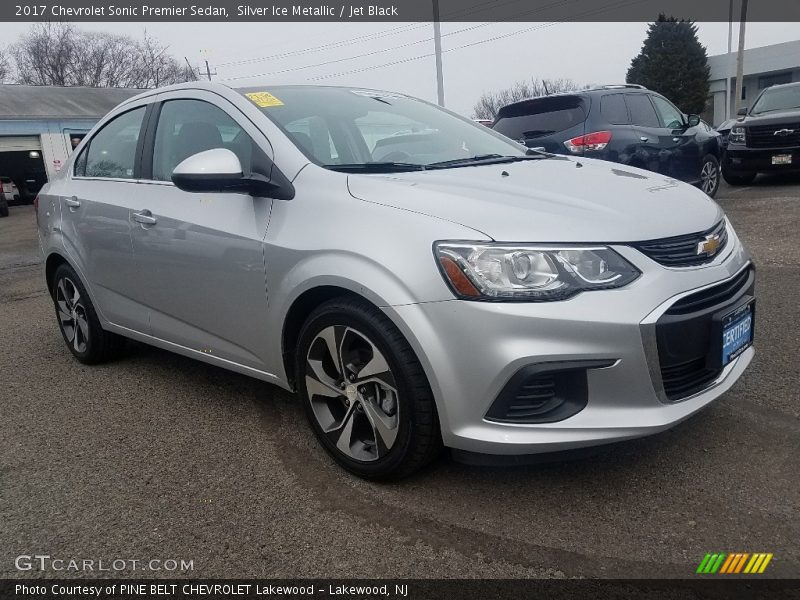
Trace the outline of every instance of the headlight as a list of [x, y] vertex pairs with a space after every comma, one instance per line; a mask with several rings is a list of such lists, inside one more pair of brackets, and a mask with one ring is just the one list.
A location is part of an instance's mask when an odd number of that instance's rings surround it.
[[540, 301], [552, 301], [566, 299], [582, 291], [623, 287], [642, 274], [620, 255], [609, 248], [601, 246], [556, 246], [439, 242], [434, 245], [435, 254], [447, 282], [458, 296], [465, 299]]
[[742, 144], [746, 144], [746, 135], [744, 127], [733, 127], [730, 132], [728, 141], [729, 143]]

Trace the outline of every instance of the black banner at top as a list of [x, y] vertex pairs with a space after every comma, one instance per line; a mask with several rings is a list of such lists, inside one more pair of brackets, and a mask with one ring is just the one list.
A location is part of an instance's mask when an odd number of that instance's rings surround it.
[[[143, 2], [128, 0], [71, 0], [41, 1], [3, 0], [0, 4], [0, 21], [137, 22], [425, 22], [433, 20], [434, 0], [150, 0]], [[465, 22], [557, 22], [564, 21], [587, 22], [643, 22], [655, 20], [660, 13], [701, 22], [726, 22], [731, 16], [731, 3], [727, 0], [438, 0], [440, 21]], [[747, 21], [800, 22], [800, 0], [750, 0], [747, 15]], [[733, 0], [732, 20], [739, 20], [741, 0]]]

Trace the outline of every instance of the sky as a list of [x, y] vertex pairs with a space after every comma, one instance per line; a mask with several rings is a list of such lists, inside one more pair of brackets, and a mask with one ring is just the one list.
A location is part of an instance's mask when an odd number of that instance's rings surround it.
[[[144, 29], [169, 46], [170, 52], [182, 60], [185, 56], [193, 66], [203, 66], [208, 59], [214, 79], [232, 85], [264, 85], [310, 83], [374, 88], [397, 91], [435, 102], [436, 84], [431, 23], [101, 23], [81, 23], [78, 28], [141, 36]], [[482, 92], [500, 90], [524, 78], [569, 78], [580, 84], [622, 83], [631, 60], [640, 51], [648, 23], [559, 23], [441, 23], [446, 107], [469, 117]], [[747, 23], [746, 48], [751, 48], [800, 39], [797, 23], [753, 23]], [[710, 55], [727, 53], [728, 23], [698, 23], [699, 37]], [[31, 24], [3, 23], [3, 39], [9, 43], [25, 32]], [[733, 49], [737, 46], [738, 24], [734, 24]]]

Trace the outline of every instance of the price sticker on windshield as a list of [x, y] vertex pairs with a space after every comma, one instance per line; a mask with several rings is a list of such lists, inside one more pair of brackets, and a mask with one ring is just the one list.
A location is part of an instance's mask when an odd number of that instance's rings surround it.
[[267, 92], [253, 92], [244, 94], [260, 108], [279, 106], [283, 106], [285, 104], [273, 95]]

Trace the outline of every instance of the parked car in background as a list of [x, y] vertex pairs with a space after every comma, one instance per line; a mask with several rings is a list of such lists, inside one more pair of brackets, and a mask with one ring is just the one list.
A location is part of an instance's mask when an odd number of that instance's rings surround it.
[[733, 119], [728, 119], [722, 122], [719, 126], [715, 128], [717, 132], [721, 135], [721, 140], [723, 151], [727, 146], [728, 138], [732, 127], [742, 118], [731, 118]]
[[696, 185], [713, 198], [719, 187], [721, 147], [717, 133], [702, 124], [698, 116], [684, 114], [663, 96], [639, 86], [627, 84], [608, 86], [523, 100], [501, 108], [492, 129], [532, 148], [541, 148], [548, 152], [601, 159], [650, 170]]
[[82, 141], [57, 178], [44, 187], [36, 200], [38, 233], [45, 256], [44, 273], [64, 342], [79, 362], [96, 363], [113, 356], [125, 336], [296, 391], [321, 445], [342, 466], [367, 478], [398, 478], [424, 466], [443, 445], [465, 452], [504, 455], [530, 454], [608, 443], [662, 432], [708, 405], [732, 386], [752, 359], [755, 275], [749, 255], [720, 207], [705, 194], [674, 179], [597, 160], [531, 152], [500, 134], [424, 101], [395, 93], [344, 87], [284, 86], [233, 89], [217, 83], [195, 82], [145, 92], [119, 105]]
[[800, 172], [800, 82], [772, 86], [763, 90], [750, 109], [744, 108], [740, 111], [742, 118], [731, 127], [723, 168], [723, 176], [730, 185], [746, 185], [752, 182], [758, 173], [766, 172], [775, 173]]
[[18, 187], [10, 177], [4, 176], [0, 176], [0, 190], [4, 198], [8, 202], [19, 202], [20, 198], [20, 193]]

